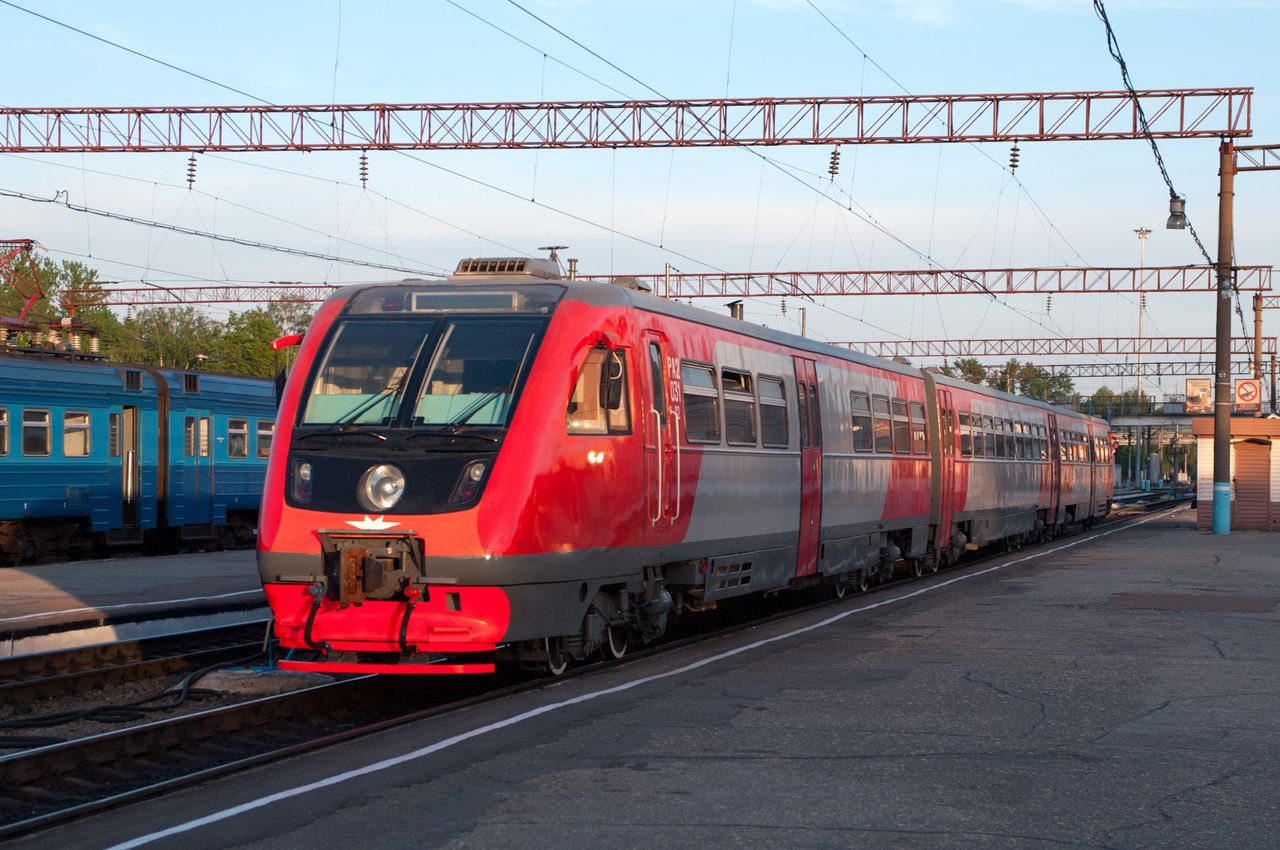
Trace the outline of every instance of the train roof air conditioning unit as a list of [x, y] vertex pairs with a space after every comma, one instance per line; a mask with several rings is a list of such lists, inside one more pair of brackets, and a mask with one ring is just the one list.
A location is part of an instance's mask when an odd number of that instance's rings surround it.
[[467, 258], [460, 261], [454, 273], [449, 278], [453, 280], [507, 278], [558, 280], [562, 279], [557, 261], [545, 258]]

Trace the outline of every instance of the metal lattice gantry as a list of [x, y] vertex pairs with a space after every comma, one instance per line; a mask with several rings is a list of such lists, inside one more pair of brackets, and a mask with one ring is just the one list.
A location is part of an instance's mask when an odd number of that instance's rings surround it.
[[[1207, 265], [1130, 268], [1097, 268], [1071, 267], [949, 270], [933, 269], [882, 271], [803, 271], [760, 273], [749, 272], [646, 274], [630, 276], [656, 293], [669, 298], [788, 297], [858, 295], [978, 295], [1140, 292], [1216, 292], [1216, 267]], [[1235, 268], [1237, 287], [1243, 291], [1270, 291], [1272, 283], [1272, 266], [1239, 266]], [[579, 276], [583, 280], [609, 281], [610, 276]]]
[[[681, 273], [626, 276], [648, 286], [655, 294], [673, 298], [808, 297], [856, 295], [979, 295], [1134, 292], [1208, 292], [1216, 290], [1213, 266], [1128, 268], [1045, 268], [966, 270], [839, 271], [759, 273]], [[329, 284], [276, 282], [246, 285], [227, 284], [157, 285], [66, 290], [62, 300], [69, 306], [170, 306], [184, 304], [299, 302], [323, 302], [337, 287]], [[1245, 266], [1235, 269], [1240, 290], [1270, 291], [1272, 283], [1272, 266]], [[607, 283], [625, 276], [579, 276], [577, 280]]]
[[1128, 91], [879, 96], [730, 98], [667, 100], [413, 104], [194, 106], [184, 107], [7, 107], [0, 110], [0, 152], [23, 153], [190, 151], [194, 152], [606, 148], [1144, 139], [1137, 112], [1140, 104], [1155, 138], [1234, 138], [1251, 136], [1252, 87], [1223, 88]]
[[[1098, 337], [1094, 338], [1023, 338], [1007, 339], [881, 340], [838, 342], [832, 344], [881, 358], [905, 357], [912, 358], [1103, 356], [1108, 357], [1131, 356], [1212, 356], [1215, 350], [1215, 340], [1211, 337]], [[1253, 338], [1232, 338], [1232, 354], [1252, 354]], [[1264, 337], [1261, 346], [1263, 354], [1275, 354], [1277, 349], [1276, 337]]]
[[[1046, 371], [1074, 378], [1103, 378], [1140, 376], [1144, 378], [1201, 376], [1214, 374], [1214, 363], [1210, 361], [1145, 361], [1140, 364], [1133, 362], [1054, 364], [1042, 366]], [[1247, 360], [1234, 360], [1230, 362], [1230, 373], [1237, 375], [1249, 375], [1252, 370], [1252, 363]], [[987, 368], [994, 371], [1003, 368], [1002, 364], [993, 364]]]

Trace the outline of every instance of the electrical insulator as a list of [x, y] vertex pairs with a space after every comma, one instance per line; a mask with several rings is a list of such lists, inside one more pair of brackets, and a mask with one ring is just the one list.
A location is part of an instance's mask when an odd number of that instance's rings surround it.
[[192, 153], [189, 158], [187, 165], [187, 180], [189, 190], [193, 187], [195, 181], [197, 168], [196, 161], [196, 157], [194, 153]]
[[787, 314], [787, 310], [785, 298], [780, 300], [780, 312], [783, 317]]
[[1048, 315], [1051, 313], [1052, 303], [1052, 294], [1048, 294], [1046, 298], [1045, 314]]
[[368, 161], [366, 152], [362, 151], [359, 160], [359, 176], [363, 187], [367, 188], [368, 172]]
[[832, 179], [838, 174], [839, 167], [840, 151], [838, 144], [832, 151], [830, 155], [829, 173]]
[[1020, 150], [1018, 146], [1015, 142], [1010, 151], [1009, 166], [1011, 172], [1016, 172], [1019, 162], [1019, 158]]
[[1140, 293], [1140, 310], [1145, 311], [1146, 305], [1146, 293]]

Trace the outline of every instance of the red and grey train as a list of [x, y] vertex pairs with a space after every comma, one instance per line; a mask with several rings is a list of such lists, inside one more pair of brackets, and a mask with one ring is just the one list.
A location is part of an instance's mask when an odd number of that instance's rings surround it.
[[281, 667], [339, 672], [476, 673], [508, 660], [555, 670], [592, 652], [620, 656], [629, 642], [662, 635], [670, 618], [711, 608], [723, 600], [827, 582], [840, 593], [904, 570], [935, 571], [970, 549], [998, 541], [1012, 547], [1106, 515], [1112, 494], [1111, 449], [1106, 422], [1024, 398], [839, 349], [661, 298], [626, 284], [564, 280], [550, 259], [465, 259], [449, 280], [354, 286], [337, 291], [317, 312], [283, 392], [260, 518], [258, 563], [279, 640], [297, 653]]

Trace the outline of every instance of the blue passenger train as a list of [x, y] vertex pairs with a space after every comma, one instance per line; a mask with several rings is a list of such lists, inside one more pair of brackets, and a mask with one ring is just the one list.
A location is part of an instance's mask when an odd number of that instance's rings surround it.
[[248, 544], [254, 540], [262, 485], [275, 426], [276, 401], [272, 381], [107, 362], [50, 354], [0, 354], [0, 566], [53, 558], [80, 557], [119, 545], [171, 552], [186, 541], [229, 545]]

